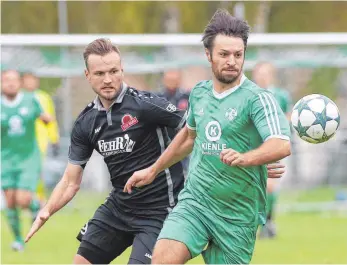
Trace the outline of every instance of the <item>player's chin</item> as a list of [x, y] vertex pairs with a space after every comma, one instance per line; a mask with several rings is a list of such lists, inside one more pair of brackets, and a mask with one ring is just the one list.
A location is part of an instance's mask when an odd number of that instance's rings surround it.
[[117, 96], [117, 93], [115, 92], [102, 92], [101, 95], [101, 97], [105, 99], [106, 100], [110, 101], [114, 100]]
[[231, 73], [227, 72], [229, 73], [223, 73], [222, 78], [222, 79], [224, 82], [225, 83], [230, 84], [228, 83], [232, 83], [238, 78], [239, 74], [238, 72], [229, 72]]

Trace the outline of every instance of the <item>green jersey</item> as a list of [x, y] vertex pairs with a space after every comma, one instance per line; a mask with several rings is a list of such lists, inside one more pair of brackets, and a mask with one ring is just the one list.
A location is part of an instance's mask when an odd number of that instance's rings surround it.
[[21, 161], [27, 160], [29, 157], [39, 155], [35, 132], [35, 122], [41, 113], [42, 110], [40, 105], [33, 93], [20, 92], [14, 100], [10, 101], [3, 96], [1, 98], [1, 154], [2, 168], [11, 168], [20, 166]]
[[290, 112], [290, 110], [292, 103], [290, 95], [286, 90], [280, 88], [274, 87], [272, 87], [268, 89], [273, 95], [274, 97], [277, 101], [282, 110], [285, 114]]
[[182, 200], [190, 198], [195, 200], [209, 208], [218, 215], [231, 220], [237, 225], [256, 225], [265, 221], [266, 207], [266, 189], [267, 171], [265, 166], [258, 166], [242, 167], [225, 165], [220, 159], [220, 153], [223, 149], [231, 148], [238, 152], [243, 153], [256, 149], [265, 141], [271, 138], [279, 138], [289, 140], [290, 134], [289, 124], [284, 114], [271, 93], [259, 87], [243, 75], [239, 86], [230, 89], [220, 94], [214, 90], [212, 81], [204, 81], [197, 84], [190, 94], [187, 122], [188, 128], [195, 130], [197, 135], [195, 141], [186, 185], [180, 196]]

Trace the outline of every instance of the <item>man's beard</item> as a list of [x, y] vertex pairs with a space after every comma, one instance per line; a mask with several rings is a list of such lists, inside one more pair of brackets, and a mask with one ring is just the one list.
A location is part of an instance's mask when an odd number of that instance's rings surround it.
[[101, 91], [99, 92], [95, 89], [93, 89], [94, 91], [99, 97], [100, 98], [107, 101], [112, 101], [116, 100], [116, 99], [119, 95], [122, 89], [122, 88], [121, 86], [118, 90], [113, 93], [102, 93]]
[[231, 84], [236, 81], [239, 77], [240, 75], [240, 71], [237, 76], [232, 76], [228, 77], [228, 76], [222, 74], [222, 72], [218, 72], [217, 70], [213, 69], [212, 69], [215, 76], [218, 81], [224, 84]]
[[117, 93], [111, 94], [106, 96], [101, 94], [102, 93], [98, 94], [99, 97], [105, 100], [109, 101], [113, 101], [117, 98], [120, 93], [120, 91], [115, 92]]

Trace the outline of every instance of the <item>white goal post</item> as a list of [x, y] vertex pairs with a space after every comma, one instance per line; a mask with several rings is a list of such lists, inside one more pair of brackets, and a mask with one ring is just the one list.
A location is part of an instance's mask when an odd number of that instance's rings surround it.
[[[202, 34], [2, 34], [0, 45], [17, 46], [83, 46], [98, 38], [108, 38], [118, 45], [137, 46], [197, 46], [202, 45], [201, 40]], [[347, 33], [268, 33], [260, 34], [256, 33], [250, 35], [248, 43], [249, 46], [260, 46], [265, 45], [269, 46], [274, 45], [347, 45]]]

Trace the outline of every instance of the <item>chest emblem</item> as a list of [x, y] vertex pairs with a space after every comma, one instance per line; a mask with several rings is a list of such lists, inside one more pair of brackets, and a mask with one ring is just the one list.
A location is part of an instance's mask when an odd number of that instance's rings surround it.
[[228, 108], [226, 111], [225, 115], [226, 119], [229, 119], [227, 120], [231, 121], [235, 119], [236, 116], [237, 118], [237, 110], [233, 108]]
[[19, 111], [20, 115], [24, 116], [28, 115], [28, 111], [29, 113], [28, 108], [24, 107], [20, 108]]
[[121, 120], [122, 124], [121, 127], [123, 131], [125, 131], [132, 126], [133, 126], [138, 123], [138, 119], [135, 117], [131, 117], [133, 116], [129, 114], [125, 114], [122, 118]]

